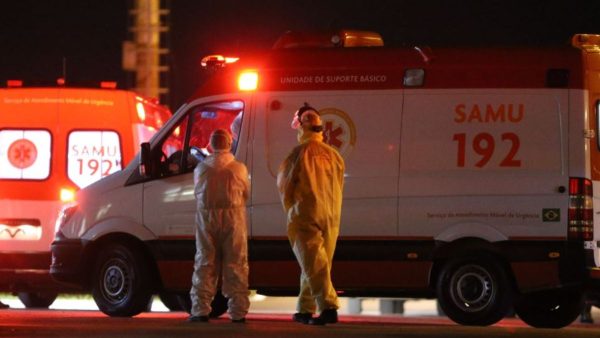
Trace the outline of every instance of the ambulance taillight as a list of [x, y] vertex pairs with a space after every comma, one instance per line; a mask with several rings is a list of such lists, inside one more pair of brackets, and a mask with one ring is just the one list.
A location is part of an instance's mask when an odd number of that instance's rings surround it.
[[568, 238], [571, 240], [593, 240], [593, 192], [591, 180], [582, 178], [570, 178], [569, 185], [569, 195], [568, 226]]
[[76, 191], [75, 190], [71, 188], [64, 187], [60, 189], [60, 194], [59, 192], [60, 198], [60, 200], [64, 203], [73, 202], [75, 199], [75, 195]]

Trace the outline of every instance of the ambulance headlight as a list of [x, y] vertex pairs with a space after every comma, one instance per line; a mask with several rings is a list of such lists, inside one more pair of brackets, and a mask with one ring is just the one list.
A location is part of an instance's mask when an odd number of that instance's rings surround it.
[[77, 204], [69, 204], [64, 206], [60, 212], [55, 224], [55, 234], [59, 234], [59, 232], [61, 229], [69, 220], [77, 210], [78, 207]]

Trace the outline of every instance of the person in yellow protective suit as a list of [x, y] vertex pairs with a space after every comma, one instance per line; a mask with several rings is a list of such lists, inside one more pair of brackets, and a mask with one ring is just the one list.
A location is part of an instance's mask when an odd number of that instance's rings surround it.
[[[321, 325], [337, 322], [338, 299], [330, 277], [332, 262], [339, 230], [342, 201], [344, 161], [336, 150], [323, 142], [321, 119], [317, 111], [306, 104], [296, 112], [292, 126], [298, 130], [298, 140], [300, 144], [294, 148], [281, 165], [278, 173], [277, 182], [283, 206], [287, 216], [288, 237], [293, 251], [301, 268], [300, 290], [296, 312], [292, 320], [306, 324]], [[316, 309], [320, 311], [319, 317], [312, 317]]]
[[219, 274], [222, 274], [222, 293], [228, 299], [228, 312], [233, 322], [243, 323], [249, 308], [247, 241], [246, 203], [249, 193], [249, 183], [247, 169], [243, 163], [236, 161], [230, 151], [232, 142], [230, 134], [222, 129], [217, 129], [211, 135], [210, 144], [214, 152], [196, 167], [194, 172], [195, 194], [197, 201], [196, 228], [196, 250], [192, 287], [190, 293], [192, 302], [191, 315], [187, 320], [193, 322], [208, 322], [211, 309], [211, 303], [215, 295]]

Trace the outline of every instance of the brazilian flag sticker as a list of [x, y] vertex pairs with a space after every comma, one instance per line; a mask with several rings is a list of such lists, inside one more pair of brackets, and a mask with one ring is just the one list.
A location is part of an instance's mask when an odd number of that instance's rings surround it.
[[561, 217], [560, 216], [560, 209], [558, 208], [546, 208], [542, 210], [542, 216], [543, 222], [559, 222]]

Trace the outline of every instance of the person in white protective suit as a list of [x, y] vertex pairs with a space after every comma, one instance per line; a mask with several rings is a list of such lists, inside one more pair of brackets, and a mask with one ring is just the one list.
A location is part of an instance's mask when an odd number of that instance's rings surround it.
[[[336, 292], [331, 281], [332, 262], [339, 230], [342, 201], [344, 161], [336, 150], [323, 142], [322, 125], [318, 112], [306, 104], [296, 112], [292, 126], [298, 130], [298, 140], [300, 144], [294, 148], [279, 168], [277, 182], [283, 206], [287, 216], [288, 238], [301, 269], [300, 290], [297, 305], [297, 311], [292, 320], [306, 324], [321, 325], [338, 322], [337, 311], [339, 306]], [[316, 310], [320, 311], [319, 317], [312, 317]]]
[[249, 308], [247, 241], [246, 203], [249, 193], [249, 184], [247, 168], [243, 163], [236, 161], [230, 150], [232, 142], [231, 135], [223, 129], [217, 129], [211, 135], [210, 144], [214, 152], [196, 167], [194, 171], [195, 194], [197, 202], [196, 227], [196, 251], [192, 287], [190, 293], [192, 302], [191, 315], [188, 320], [194, 322], [208, 322], [211, 309], [211, 303], [216, 293], [219, 274], [222, 274], [222, 293], [228, 299], [228, 312], [233, 322], [243, 323]]

